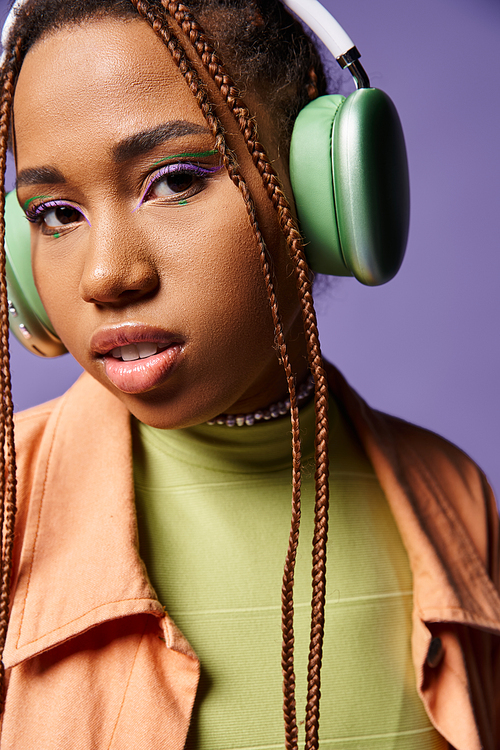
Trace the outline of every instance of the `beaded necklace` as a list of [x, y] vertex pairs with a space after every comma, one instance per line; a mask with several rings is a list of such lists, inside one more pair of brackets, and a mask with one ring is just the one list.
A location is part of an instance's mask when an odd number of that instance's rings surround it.
[[[286, 399], [272, 404], [265, 409], [259, 409], [252, 413], [235, 415], [231, 414], [222, 414], [206, 423], [209, 425], [224, 425], [230, 427], [239, 426], [237, 427], [251, 426], [262, 421], [268, 421], [272, 419], [276, 419], [289, 413], [290, 409], [290, 400]], [[311, 374], [308, 378], [297, 390], [297, 405], [300, 407], [308, 400], [314, 389], [314, 380]]]

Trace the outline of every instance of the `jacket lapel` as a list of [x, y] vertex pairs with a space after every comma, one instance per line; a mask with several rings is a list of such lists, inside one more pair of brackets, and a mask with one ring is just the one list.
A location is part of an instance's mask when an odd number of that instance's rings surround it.
[[153, 591], [139, 557], [134, 503], [129, 413], [116, 398], [85, 374], [58, 402], [46, 425], [39, 450], [36, 470], [29, 503], [23, 547], [5, 655], [6, 666], [12, 666], [72, 637], [99, 623], [132, 614], [147, 613], [163, 618], [164, 612]]
[[459, 449], [433, 433], [371, 409], [350, 387], [334, 366], [328, 365], [330, 386], [349, 419], [353, 423], [384, 490], [408, 552], [414, 579], [414, 598], [422, 618], [428, 621], [450, 620], [500, 633], [500, 596], [488, 574], [490, 566], [488, 540], [485, 531], [490, 524], [494, 502], [491, 492], [479, 470]]

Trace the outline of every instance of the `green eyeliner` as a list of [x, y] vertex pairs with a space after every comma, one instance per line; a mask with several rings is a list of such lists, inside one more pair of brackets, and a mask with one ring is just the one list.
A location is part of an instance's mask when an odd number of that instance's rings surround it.
[[158, 161], [153, 162], [153, 166], [178, 158], [195, 158], [207, 156], [214, 155], [218, 153], [218, 149], [212, 149], [212, 150], [196, 153], [184, 153], [178, 154], [168, 157], [166, 157]]
[[23, 205], [23, 210], [26, 210], [33, 201], [41, 199], [49, 199], [52, 197], [49, 195], [39, 195], [27, 200]]

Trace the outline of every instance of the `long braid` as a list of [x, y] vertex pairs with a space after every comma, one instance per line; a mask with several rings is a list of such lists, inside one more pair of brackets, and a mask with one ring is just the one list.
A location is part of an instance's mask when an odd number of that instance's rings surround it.
[[[13, 417], [14, 410], [11, 391], [9, 346], [8, 339], [8, 306], [5, 263], [5, 192], [2, 188], [0, 192], [0, 312], [1, 402], [0, 406], [1, 440], [2, 497], [0, 525], [2, 560], [1, 565], [0, 596], [0, 713], [3, 712], [5, 700], [4, 691], [5, 670], [3, 660], [9, 614], [10, 584], [11, 579], [14, 536], [14, 525], [16, 509], [16, 474]], [[20, 42], [15, 47], [4, 76], [0, 104], [0, 181], [4, 184], [6, 167], [8, 138], [15, 82], [19, 60]]]
[[[300, 522], [301, 454], [299, 418], [294, 375], [289, 359], [265, 242], [257, 222], [255, 207], [248, 188], [235, 163], [228, 155], [221, 133], [221, 125], [211, 110], [204, 88], [187, 60], [184, 52], [168, 27], [164, 25], [157, 9], [145, 0], [130, 0], [141, 15], [148, 21], [170, 51], [174, 60], [183, 74], [205, 117], [214, 135], [225, 166], [233, 182], [241, 192], [259, 249], [260, 260], [272, 313], [277, 350], [285, 371], [291, 407], [292, 445], [292, 520], [282, 585], [282, 628], [283, 632], [282, 665], [284, 680], [284, 697], [285, 735], [287, 750], [296, 748], [298, 736], [295, 699], [295, 679], [293, 661], [294, 640], [293, 621], [293, 581]], [[236, 100], [238, 91], [231, 84], [225, 93]], [[225, 86], [224, 77], [220, 85]]]
[[[308, 667], [308, 688], [306, 710], [306, 750], [317, 750], [318, 744], [320, 686], [326, 583], [326, 552], [328, 529], [328, 386], [322, 360], [315, 312], [312, 297], [312, 287], [308, 268], [303, 251], [302, 239], [291, 214], [290, 207], [268, 158], [257, 138], [255, 124], [248, 110], [240, 98], [232, 80], [225, 70], [201, 28], [181, 2], [168, 2], [167, 8], [195, 49], [207, 70], [218, 87], [226, 103], [238, 123], [250, 154], [258, 169], [269, 197], [276, 211], [294, 263], [307, 343], [309, 365], [315, 381], [315, 400], [316, 416], [315, 449], [316, 470], [315, 475], [316, 492], [312, 574], [313, 582], [310, 649]], [[293, 736], [295, 730], [292, 725], [290, 731]], [[293, 661], [293, 641], [291, 651]], [[292, 528], [291, 539], [295, 534]]]

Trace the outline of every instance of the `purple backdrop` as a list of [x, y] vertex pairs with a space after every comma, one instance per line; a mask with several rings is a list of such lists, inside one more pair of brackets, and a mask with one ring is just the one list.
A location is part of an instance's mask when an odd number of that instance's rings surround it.
[[[387, 91], [398, 106], [407, 139], [412, 189], [412, 221], [407, 258], [398, 277], [384, 288], [365, 288], [350, 279], [334, 281], [331, 287], [319, 295], [320, 326], [324, 352], [373, 405], [437, 431], [465, 449], [484, 469], [500, 495], [500, 433], [499, 416], [500, 348], [496, 342], [500, 303], [497, 286], [500, 275], [500, 261], [495, 226], [499, 212], [500, 184], [499, 108], [496, 87], [500, 67], [496, 51], [500, 30], [500, 7], [496, 0], [377, 0], [358, 0], [340, 3], [326, 2], [356, 42], [372, 82]], [[24, 352], [15, 340], [12, 345], [14, 396], [18, 410], [53, 397], [66, 389], [81, 370], [69, 356], [46, 362]]]

